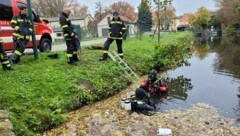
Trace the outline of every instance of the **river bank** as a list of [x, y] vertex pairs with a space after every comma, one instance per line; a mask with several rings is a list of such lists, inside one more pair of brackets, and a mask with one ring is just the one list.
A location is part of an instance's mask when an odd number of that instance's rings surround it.
[[84, 136], [156, 136], [159, 128], [169, 128], [172, 130], [172, 134], [178, 136], [207, 136], [217, 135], [226, 136], [236, 136], [240, 134], [240, 126], [237, 125], [233, 119], [229, 119], [222, 117], [218, 114], [218, 110], [208, 105], [203, 103], [199, 103], [195, 105], [188, 109], [182, 109], [165, 111], [164, 113], [157, 112], [151, 116], [142, 115], [144, 114], [131, 113], [120, 108], [120, 98], [126, 96], [129, 92], [133, 93], [132, 85], [131, 87], [107, 99], [88, 106], [86, 106], [78, 110], [71, 112], [67, 115], [67, 121], [63, 124], [55, 128], [44, 133], [44, 136], [68, 136], [66, 135], [77, 136], [79, 135]]

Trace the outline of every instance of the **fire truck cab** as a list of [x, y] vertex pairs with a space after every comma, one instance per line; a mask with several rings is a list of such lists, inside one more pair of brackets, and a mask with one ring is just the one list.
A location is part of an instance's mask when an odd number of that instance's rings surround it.
[[[13, 16], [19, 14], [19, 7], [21, 7], [23, 5], [27, 6], [26, 1], [24, 0], [0, 0], [0, 10], [1, 8], [0, 15], [0, 36], [3, 40], [3, 46], [5, 50], [13, 50], [14, 46], [12, 36], [13, 32], [13, 28], [11, 28], [11, 23], [10, 23]], [[52, 46], [52, 43], [54, 40], [53, 36], [52, 38], [53, 32], [51, 28], [48, 24], [48, 22], [41, 20], [39, 16], [33, 11], [32, 13], [34, 24], [34, 28], [36, 39], [37, 46], [41, 52], [50, 51]], [[30, 41], [26, 47], [28, 48], [32, 48], [33, 46], [31, 40]]]

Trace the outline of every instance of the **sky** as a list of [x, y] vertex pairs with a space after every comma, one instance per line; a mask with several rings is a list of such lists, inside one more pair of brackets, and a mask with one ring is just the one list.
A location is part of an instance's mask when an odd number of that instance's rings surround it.
[[[182, 15], [185, 13], [193, 12], [191, 13], [193, 13], [197, 11], [197, 9], [203, 6], [212, 11], [216, 10], [218, 8], [214, 5], [217, 4], [213, 1], [215, 0], [173, 0], [172, 4], [175, 8], [176, 10], [176, 14], [177, 16]], [[129, 3], [134, 6], [136, 11], [137, 11], [137, 8], [141, 1], [142, 0], [79, 0], [80, 3], [85, 5], [88, 6], [90, 13], [93, 14], [95, 10], [95, 3], [98, 3], [96, 2], [101, 1], [104, 7], [106, 7], [112, 4], [113, 3], [120, 1], [124, 1]]]

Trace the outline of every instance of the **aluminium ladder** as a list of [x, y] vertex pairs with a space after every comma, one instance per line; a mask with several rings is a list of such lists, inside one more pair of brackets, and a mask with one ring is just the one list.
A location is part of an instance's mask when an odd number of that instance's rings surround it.
[[110, 52], [108, 52], [108, 54], [115, 63], [116, 61], [119, 65], [130, 78], [131, 76], [131, 80], [132, 78], [134, 82], [136, 82], [140, 79], [139, 78], [135, 72], [133, 72], [133, 70], [128, 66], [126, 62], [124, 62], [124, 60], [114, 51]]

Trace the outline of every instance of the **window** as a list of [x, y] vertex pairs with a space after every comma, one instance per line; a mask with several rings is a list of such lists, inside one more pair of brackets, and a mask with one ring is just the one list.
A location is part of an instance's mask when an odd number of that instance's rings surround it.
[[0, 0], [0, 10], [1, 8], [0, 20], [11, 20], [13, 16], [12, 6], [11, 5], [11, 1], [9, 0]]

